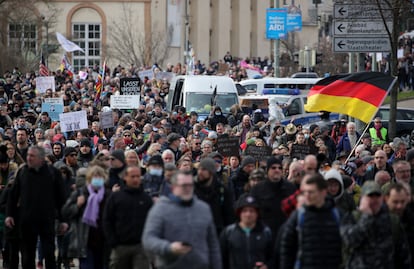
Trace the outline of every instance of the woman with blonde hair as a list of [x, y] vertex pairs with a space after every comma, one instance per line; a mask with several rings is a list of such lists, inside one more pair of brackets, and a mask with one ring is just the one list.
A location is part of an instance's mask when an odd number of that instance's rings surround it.
[[105, 258], [104, 252], [105, 240], [102, 228], [103, 213], [106, 199], [110, 195], [111, 191], [105, 187], [108, 180], [108, 174], [101, 166], [93, 166], [88, 169], [86, 176], [86, 185], [74, 191], [66, 202], [62, 209], [62, 214], [65, 219], [69, 220], [71, 224], [68, 233], [72, 236], [69, 240], [68, 253], [68, 258], [79, 258], [80, 268], [87, 269], [98, 269], [105, 268]]
[[138, 156], [138, 155], [135, 150], [128, 150], [126, 151], [125, 152], [125, 159], [127, 166], [140, 166], [140, 160]]

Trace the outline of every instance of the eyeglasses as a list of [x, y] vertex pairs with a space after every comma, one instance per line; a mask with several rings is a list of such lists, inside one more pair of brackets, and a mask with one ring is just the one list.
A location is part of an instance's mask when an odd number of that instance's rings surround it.
[[195, 145], [201, 145], [201, 143], [195, 143]]
[[112, 161], [116, 159], [114, 157], [111, 157], [108, 159]]
[[122, 135], [125, 137], [131, 137], [131, 135]]

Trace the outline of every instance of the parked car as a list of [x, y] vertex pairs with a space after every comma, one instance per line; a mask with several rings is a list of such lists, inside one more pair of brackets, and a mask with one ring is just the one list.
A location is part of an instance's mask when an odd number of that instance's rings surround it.
[[[396, 121], [396, 125], [397, 129], [396, 131], [396, 135], [400, 137], [403, 136], [410, 136], [412, 132], [414, 129], [414, 109], [406, 108], [397, 108]], [[382, 121], [384, 127], [388, 128], [389, 119], [390, 113], [390, 108], [388, 107], [382, 106], [377, 113], [376, 117], [377, 116], [381, 117]]]
[[314, 72], [297, 72], [299, 73], [295, 73], [290, 77], [293, 78], [319, 78], [318, 74]]

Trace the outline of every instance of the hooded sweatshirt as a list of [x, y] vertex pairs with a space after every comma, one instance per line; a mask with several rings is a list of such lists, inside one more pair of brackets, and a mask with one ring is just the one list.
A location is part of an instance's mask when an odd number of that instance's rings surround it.
[[330, 169], [324, 174], [324, 178], [326, 181], [331, 180], [336, 180], [339, 184], [340, 187], [337, 193], [333, 195], [328, 193], [329, 196], [334, 199], [337, 208], [342, 216], [347, 213], [349, 213], [356, 209], [355, 203], [351, 195], [344, 191], [344, 187], [342, 177], [338, 170], [334, 169]]

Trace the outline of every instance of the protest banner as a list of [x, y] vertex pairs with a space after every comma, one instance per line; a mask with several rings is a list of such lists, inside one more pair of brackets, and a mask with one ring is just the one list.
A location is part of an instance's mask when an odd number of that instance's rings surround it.
[[46, 98], [44, 99], [44, 103], [47, 103], [53, 105], [59, 104], [63, 106], [64, 104], [63, 99], [62, 97], [58, 97], [56, 98]]
[[85, 129], [88, 129], [87, 115], [85, 110], [84, 110], [79, 111], [66, 113], [63, 113], [59, 115], [61, 131], [64, 132], [68, 132]]
[[272, 155], [272, 148], [268, 146], [259, 147], [254, 145], [249, 145], [244, 152], [245, 157], [246, 156], [250, 156], [254, 158], [257, 161], [265, 160]]
[[101, 128], [104, 129], [110, 128], [114, 127], [114, 122], [113, 115], [112, 111], [105, 111], [107, 112], [102, 112], [100, 115], [100, 120]]
[[121, 78], [120, 81], [120, 94], [123, 95], [140, 95], [140, 82], [139, 78]]
[[41, 93], [45, 93], [47, 89], [52, 89], [53, 92], [55, 92], [55, 77], [53, 76], [38, 76], [40, 77], [36, 77], [36, 89]]
[[148, 69], [148, 70], [139, 71], [138, 74], [138, 75], [142, 82], [143, 80], [144, 82], [145, 77], [146, 77], [151, 80], [152, 78], [153, 80], [154, 74], [152, 69]]
[[110, 98], [110, 105], [111, 109], [137, 109], [139, 105], [140, 100], [140, 96], [136, 95], [111, 95]]
[[64, 108], [63, 104], [46, 103], [46, 102], [42, 104], [42, 112], [47, 112], [52, 121], [59, 121], [59, 115], [63, 113], [64, 112]]
[[171, 72], [159, 72], [156, 74], [156, 78], [157, 80], [161, 80], [166, 79], [169, 83], [175, 76], [175, 74]]
[[239, 137], [219, 137], [217, 141], [217, 151], [222, 155], [225, 157], [235, 156], [239, 156], [240, 155], [239, 150], [240, 149], [239, 142]]

